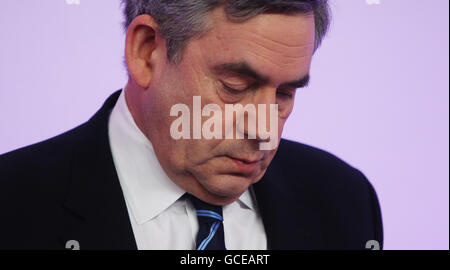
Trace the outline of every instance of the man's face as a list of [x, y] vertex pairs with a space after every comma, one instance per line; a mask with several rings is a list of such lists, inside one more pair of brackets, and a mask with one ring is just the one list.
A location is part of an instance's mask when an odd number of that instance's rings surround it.
[[[143, 129], [151, 141], [161, 165], [170, 178], [183, 189], [210, 203], [219, 204], [226, 204], [235, 200], [252, 184], [260, 180], [274, 156], [277, 149], [264, 151], [259, 149], [260, 139], [192, 139], [192, 121], [191, 125], [191, 139], [174, 140], [170, 134], [170, 126], [177, 117], [170, 116], [171, 107], [176, 104], [186, 104], [190, 109], [192, 120], [193, 106], [193, 96], [201, 96], [202, 107], [207, 104], [218, 104], [222, 109], [225, 126], [225, 104], [253, 104], [257, 109], [260, 104], [278, 104], [278, 138], [280, 138], [284, 124], [291, 112], [294, 104], [295, 86], [292, 82], [305, 83], [309, 70], [314, 48], [314, 19], [312, 14], [287, 15], [273, 14], [262, 14], [242, 23], [233, 23], [227, 20], [223, 8], [219, 8], [210, 13], [211, 30], [204, 35], [190, 40], [183, 53], [182, 61], [176, 65], [165, 61], [155, 68], [149, 88], [145, 92], [142, 99], [143, 119]], [[165, 55], [166, 51], [159, 51], [159, 55]], [[203, 123], [210, 117], [202, 117]]]

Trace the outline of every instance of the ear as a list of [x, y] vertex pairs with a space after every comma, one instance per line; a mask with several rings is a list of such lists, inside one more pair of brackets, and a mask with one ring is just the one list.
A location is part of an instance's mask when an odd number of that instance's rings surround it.
[[131, 77], [137, 85], [144, 89], [148, 89], [153, 73], [154, 75], [155, 66], [160, 59], [159, 51], [157, 50], [158, 46], [164, 46], [160, 38], [157, 34], [158, 25], [150, 15], [140, 15], [133, 20], [128, 27], [126, 35], [125, 53], [125, 57], [129, 72]]

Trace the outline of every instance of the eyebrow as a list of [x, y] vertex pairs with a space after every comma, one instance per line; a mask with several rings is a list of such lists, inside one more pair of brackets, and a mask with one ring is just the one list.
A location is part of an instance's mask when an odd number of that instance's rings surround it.
[[[217, 72], [222, 72], [226, 71], [242, 75], [248, 76], [264, 84], [270, 81], [268, 77], [260, 74], [254, 69], [245, 61], [234, 63], [226, 63], [215, 65], [212, 69]], [[289, 82], [284, 83], [279, 86], [279, 88], [288, 87], [297, 88], [301, 88], [305, 87], [309, 84], [310, 78], [309, 72], [308, 74], [301, 78], [297, 80]]]

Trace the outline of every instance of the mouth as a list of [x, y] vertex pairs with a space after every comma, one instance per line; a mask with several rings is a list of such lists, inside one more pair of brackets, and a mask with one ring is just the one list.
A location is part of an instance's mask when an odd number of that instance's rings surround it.
[[246, 164], [251, 164], [256, 163], [262, 160], [262, 158], [257, 159], [243, 158], [233, 157], [229, 157], [232, 159], [240, 162]]
[[230, 159], [231, 159], [236, 166], [239, 172], [243, 174], [250, 174], [254, 172], [260, 165], [261, 160], [262, 162], [262, 158], [257, 159], [255, 158], [242, 158], [226, 156]]

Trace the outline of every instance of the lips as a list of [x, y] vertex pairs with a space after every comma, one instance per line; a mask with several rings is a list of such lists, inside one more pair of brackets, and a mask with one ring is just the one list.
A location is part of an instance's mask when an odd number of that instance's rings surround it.
[[227, 156], [234, 162], [239, 172], [245, 174], [250, 174], [254, 172], [260, 166], [260, 162], [263, 158], [256, 159], [258, 158], [240, 158]]
[[259, 159], [253, 158], [243, 158], [233, 157], [229, 157], [235, 160], [239, 161], [245, 164], [250, 164], [255, 163], [262, 160], [261, 159], [260, 157]]

